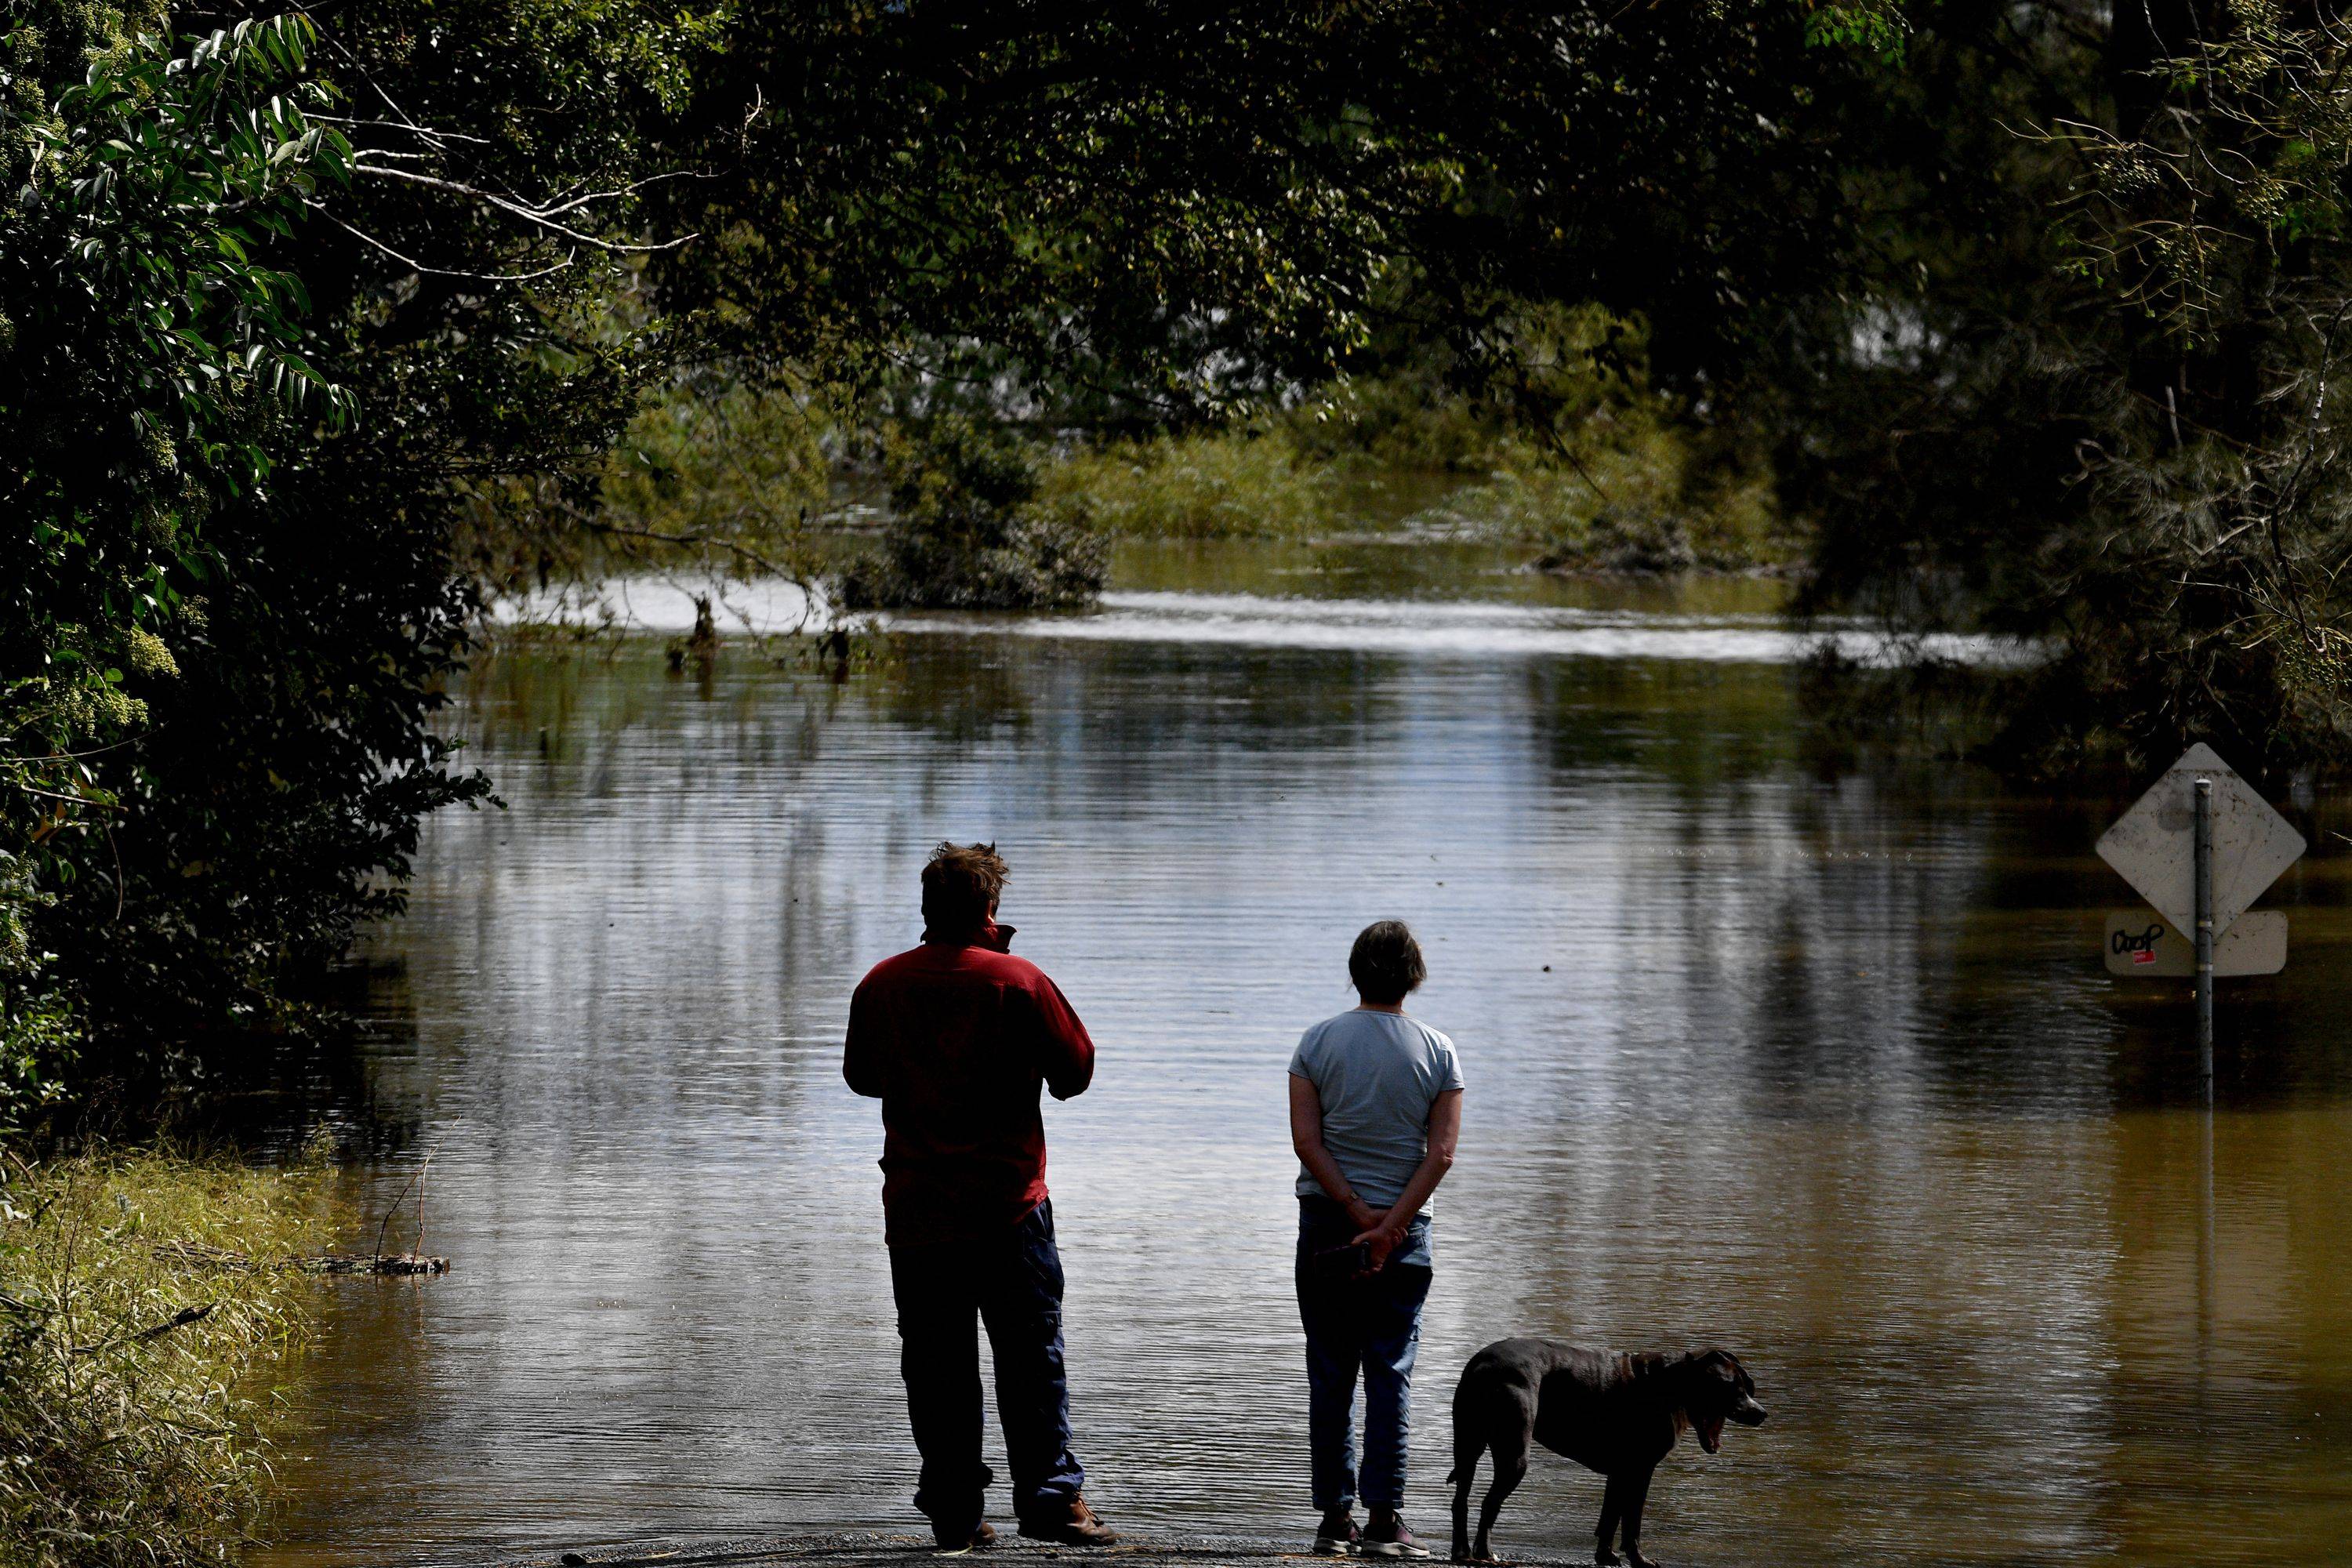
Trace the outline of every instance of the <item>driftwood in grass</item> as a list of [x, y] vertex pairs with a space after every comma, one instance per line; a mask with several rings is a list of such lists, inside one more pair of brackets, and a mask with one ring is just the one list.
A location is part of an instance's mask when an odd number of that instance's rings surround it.
[[448, 1272], [451, 1265], [446, 1258], [421, 1256], [414, 1253], [398, 1255], [357, 1255], [326, 1256], [304, 1260], [303, 1267], [310, 1271], [340, 1275], [366, 1274], [386, 1276], [437, 1275]]
[[415, 1254], [331, 1255], [279, 1258], [257, 1258], [217, 1247], [183, 1242], [168, 1242], [154, 1248], [159, 1257], [190, 1269], [245, 1273], [254, 1273], [280, 1268], [320, 1274], [398, 1276], [437, 1275], [450, 1271], [449, 1258]]
[[[425, 1178], [433, 1158], [429, 1152], [416, 1172], [413, 1173], [380, 1224], [374, 1251], [370, 1254], [330, 1255], [294, 1258], [258, 1258], [215, 1246], [175, 1238], [155, 1244], [155, 1255], [188, 1269], [248, 1273], [286, 1267], [325, 1275], [420, 1276], [446, 1274], [451, 1268], [448, 1258], [423, 1255]], [[417, 1210], [415, 1250], [387, 1255], [383, 1249], [392, 1218], [414, 1191]], [[212, 1310], [210, 1306], [168, 1321], [141, 1337], [151, 1339], [184, 1323], [196, 1321]]]
[[[374, 1250], [371, 1254], [330, 1256], [305, 1260], [303, 1267], [313, 1272], [340, 1275], [412, 1276], [446, 1274], [451, 1267], [447, 1258], [423, 1255], [425, 1183], [434, 1154], [428, 1152], [385, 1213], [379, 1228]], [[416, 1226], [415, 1245], [410, 1252], [388, 1254], [383, 1250], [390, 1223], [413, 1189], [416, 1197]]]

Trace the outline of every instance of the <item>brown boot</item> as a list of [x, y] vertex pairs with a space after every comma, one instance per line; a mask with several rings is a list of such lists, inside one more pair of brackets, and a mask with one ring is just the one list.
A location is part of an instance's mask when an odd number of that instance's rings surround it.
[[934, 1535], [941, 1554], [952, 1555], [993, 1547], [997, 1538], [994, 1529], [984, 1521], [978, 1524], [968, 1533], [934, 1526]]
[[1037, 1511], [1021, 1517], [1018, 1532], [1024, 1537], [1075, 1545], [1107, 1546], [1118, 1541], [1118, 1536], [1093, 1513], [1082, 1497], [1072, 1493], [1067, 1499], [1049, 1501]]

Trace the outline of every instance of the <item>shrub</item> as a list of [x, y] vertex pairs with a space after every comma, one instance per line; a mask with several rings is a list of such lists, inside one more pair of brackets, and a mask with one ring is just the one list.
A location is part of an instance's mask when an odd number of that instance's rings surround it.
[[0, 1175], [0, 1561], [14, 1568], [218, 1563], [247, 1536], [263, 1489], [268, 1401], [252, 1387], [258, 1373], [302, 1342], [314, 1282], [289, 1266], [295, 1254], [314, 1250], [324, 1226], [323, 1167], [263, 1170], [166, 1153], [100, 1152], [38, 1164], [10, 1157]]
[[68, 1003], [47, 980], [48, 956], [35, 945], [29, 917], [54, 900], [37, 887], [30, 867], [23, 858], [0, 849], [0, 1138], [16, 1133], [61, 1094], [61, 1075], [73, 1059], [79, 1038], [78, 1024]]
[[808, 520], [827, 510], [838, 443], [830, 411], [820, 399], [792, 388], [688, 379], [647, 400], [604, 465], [596, 541], [608, 545], [675, 544], [697, 552], [719, 571], [742, 575], [771, 561], [802, 566]]
[[1336, 485], [1329, 468], [1301, 464], [1297, 447], [1283, 435], [1236, 427], [1142, 441], [1127, 441], [1069, 454], [1044, 469], [1042, 489], [1050, 505], [1066, 517], [1083, 520], [1104, 533], [1131, 537], [1195, 539], [1254, 536], [1298, 536], [1330, 523]]
[[1340, 383], [1284, 415], [1280, 426], [1300, 460], [1337, 465], [1427, 473], [1473, 474], [1488, 468], [1506, 430], [1495, 409], [1480, 406], [1430, 372], [1406, 371]]
[[1785, 564], [1794, 554], [1767, 479], [1748, 468], [1699, 465], [1684, 433], [1662, 423], [1636, 418], [1588, 426], [1566, 456], [1550, 456], [1517, 443], [1506, 448], [1489, 479], [1454, 497], [1446, 510], [1473, 528], [1538, 546], [1538, 567], [1548, 570], [1675, 572], [1696, 567], [1734, 570]]
[[851, 610], [906, 607], [996, 609], [1078, 606], [1093, 602], [1106, 579], [1101, 539], [1082, 523], [1038, 507], [1038, 473], [1033, 456], [1008, 432], [960, 418], [937, 421], [919, 442], [898, 429], [887, 437], [884, 457], [892, 510], [879, 549], [862, 552], [836, 574], [831, 587], [841, 607]]

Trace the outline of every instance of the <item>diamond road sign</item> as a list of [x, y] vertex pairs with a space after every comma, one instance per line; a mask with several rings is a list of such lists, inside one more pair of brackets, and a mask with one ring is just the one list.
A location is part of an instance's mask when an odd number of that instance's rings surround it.
[[2305, 841], [2292, 825], [2249, 787], [2209, 746], [2196, 743], [2098, 840], [2097, 853], [2180, 931], [2195, 930], [2194, 780], [2202, 775], [2212, 780], [2212, 920], [2217, 940], [2305, 848]]

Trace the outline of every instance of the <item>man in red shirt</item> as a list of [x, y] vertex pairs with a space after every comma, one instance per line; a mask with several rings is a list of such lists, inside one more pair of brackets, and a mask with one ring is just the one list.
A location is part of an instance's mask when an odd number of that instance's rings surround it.
[[981, 1459], [982, 1415], [974, 1317], [985, 1326], [992, 1348], [1016, 1514], [1023, 1536], [1089, 1546], [1116, 1541], [1081, 1498], [1084, 1472], [1071, 1451], [1061, 1317], [1064, 1280], [1045, 1177], [1045, 1150], [1038, 1101], [1041, 1085], [1064, 1100], [1085, 1091], [1093, 1075], [1093, 1044], [1066, 998], [1044, 972], [1007, 951], [1014, 929], [993, 920], [1007, 868], [992, 845], [940, 845], [922, 872], [922, 945], [877, 964], [853, 995], [843, 1071], [855, 1093], [881, 1099], [885, 1132], [883, 1197], [911, 1427], [922, 1462], [915, 1501], [948, 1551], [991, 1544], [995, 1533], [982, 1519], [991, 1473]]

